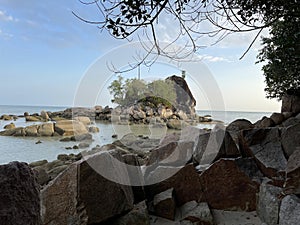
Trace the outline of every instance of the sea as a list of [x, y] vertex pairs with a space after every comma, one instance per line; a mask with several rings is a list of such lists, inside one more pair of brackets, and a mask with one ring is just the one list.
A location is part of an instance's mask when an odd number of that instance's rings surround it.
[[[97, 146], [100, 146], [111, 143], [116, 140], [112, 135], [117, 134], [119, 138], [127, 133], [134, 133], [137, 135], [149, 136], [151, 138], [161, 138], [168, 132], [173, 132], [169, 130], [153, 129], [147, 125], [133, 125], [129, 126], [125, 125], [116, 125], [111, 123], [95, 122], [95, 126], [99, 127], [100, 131], [99, 133], [93, 134], [94, 141], [90, 143], [90, 147], [87, 149], [75, 149], [67, 150], [66, 147], [72, 147], [78, 144], [78, 142], [60, 142], [61, 137], [12, 137], [0, 136], [0, 164], [5, 164], [13, 161], [32, 162], [45, 159], [49, 161], [55, 160], [59, 154], [79, 153]], [[231, 111], [219, 111], [197, 110], [197, 114], [201, 116], [211, 116], [214, 120], [223, 121], [225, 126], [237, 119], [246, 119], [254, 123], [255, 122], [265, 116], [270, 116], [272, 112], [253, 112]], [[43, 110], [52, 112], [64, 110], [69, 107], [55, 106], [14, 106], [0, 105], [0, 116], [4, 114], [13, 115], [23, 115], [25, 111], [31, 114], [35, 113], [39, 113]], [[0, 131], [2, 131], [4, 126], [9, 123], [14, 122], [17, 127], [23, 127], [39, 123], [37, 122], [26, 122], [24, 118], [20, 118], [15, 121], [6, 121], [0, 120]], [[203, 123], [196, 126], [200, 128], [212, 128], [216, 125], [214, 124]], [[37, 142], [42, 142], [38, 144]]]

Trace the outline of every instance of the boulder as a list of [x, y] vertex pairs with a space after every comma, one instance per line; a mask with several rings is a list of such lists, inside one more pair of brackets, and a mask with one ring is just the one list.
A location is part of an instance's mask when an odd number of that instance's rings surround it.
[[90, 145], [91, 144], [84, 142], [82, 142], [78, 144], [79, 149], [88, 148]]
[[277, 125], [281, 124], [285, 119], [284, 115], [281, 113], [273, 113], [270, 117], [271, 120], [273, 120], [274, 124]]
[[279, 129], [277, 128], [267, 128], [263, 129], [244, 130], [242, 136], [241, 144], [244, 153], [249, 156], [254, 158], [256, 161], [258, 166], [264, 175], [272, 179], [274, 177], [284, 177], [285, 173], [284, 173], [287, 163], [281, 144]]
[[41, 225], [40, 211], [40, 207], [39, 186], [36, 180], [33, 172], [29, 166], [25, 163], [14, 162], [4, 165], [0, 165], [0, 224], [7, 225], [21, 225], [25, 224], [32, 225]]
[[275, 124], [273, 120], [267, 117], [264, 117], [259, 121], [255, 124], [256, 129], [257, 128], [264, 128], [273, 127]]
[[13, 135], [13, 136], [22, 137], [26, 136], [26, 133], [25, 128], [17, 128], [10, 131], [15, 131]]
[[298, 151], [294, 151], [294, 152], [289, 158], [286, 169], [286, 180], [284, 186], [284, 192], [290, 194], [300, 194], [300, 150], [296, 150]]
[[36, 161], [29, 164], [29, 166], [33, 168], [39, 166], [45, 165], [45, 164], [49, 162], [46, 160], [38, 160], [40, 161]]
[[238, 119], [234, 121], [229, 124], [226, 128], [227, 131], [238, 131], [248, 129], [250, 129], [254, 127], [252, 123], [248, 120], [244, 119]]
[[9, 120], [13, 120], [13, 116], [7, 115], [5, 114], [1, 116], [0, 119], [0, 120], [4, 120], [8, 121]]
[[242, 170], [238, 166], [237, 160], [231, 159], [220, 159], [220, 160], [212, 164], [208, 169], [201, 173], [200, 178], [200, 182], [202, 187], [203, 193], [203, 197], [201, 201], [207, 202], [211, 208], [216, 209], [226, 210], [241, 211], [252, 211], [256, 210], [256, 195], [259, 190], [259, 184], [255, 181]]
[[18, 128], [9, 129], [2, 131], [0, 131], [0, 135], [3, 136], [12, 136], [16, 134], [19, 130], [23, 130], [23, 128], [22, 127], [18, 127]]
[[123, 216], [119, 217], [120, 218], [110, 220], [105, 223], [102, 224], [105, 225], [146, 225], [150, 225], [149, 215], [145, 201], [144, 201], [140, 203], [134, 206], [134, 207], [130, 212]]
[[280, 126], [287, 127], [295, 125], [300, 124], [300, 119], [299, 119], [295, 117], [291, 117], [287, 119], [288, 120], [283, 121], [282, 125]]
[[89, 117], [85, 116], [77, 116], [79, 117], [74, 117], [73, 119], [82, 123], [87, 126], [91, 124], [91, 121]]
[[37, 116], [26, 116], [25, 119], [27, 122], [36, 122], [41, 121], [41, 118]]
[[38, 136], [38, 125], [31, 125], [33, 126], [29, 126], [25, 128], [26, 137], [27, 136], [35, 137]]
[[160, 140], [159, 145], [162, 146], [170, 143], [179, 141], [180, 135], [180, 134], [173, 132], [175, 133], [166, 133], [166, 135]]
[[281, 112], [291, 112], [295, 114], [300, 112], [300, 97], [299, 90], [288, 90], [286, 94], [282, 96], [282, 103]]
[[[180, 206], [187, 202], [195, 200], [195, 201], [199, 201], [203, 197], [203, 193], [201, 189], [201, 185], [199, 177], [193, 165], [189, 164], [183, 167], [173, 167], [159, 166], [153, 171], [145, 178], [145, 183], [150, 185], [145, 186], [145, 191], [148, 199], [152, 199], [155, 195], [167, 190], [174, 187], [174, 195], [178, 205]], [[158, 183], [155, 181], [159, 181]]]
[[40, 136], [53, 136], [54, 132], [54, 124], [52, 123], [43, 123], [45, 124], [41, 124], [38, 129], [38, 132]]
[[34, 169], [33, 169], [35, 173], [38, 184], [42, 186], [46, 184], [50, 181], [50, 177], [48, 173], [46, 171], [42, 166], [36, 166], [38, 167], [34, 167]]
[[154, 211], [155, 215], [168, 219], [173, 220], [175, 219], [175, 213], [176, 205], [174, 197], [174, 192], [173, 194], [174, 189], [172, 188], [171, 188], [167, 190], [154, 196], [153, 203]]
[[298, 149], [300, 149], [300, 140], [299, 136], [300, 132], [300, 123], [298, 124], [284, 128], [281, 131], [281, 141], [283, 149], [288, 158], [289, 157], [293, 154], [294, 150], [295, 151]]
[[13, 123], [11, 123], [4, 126], [5, 131], [6, 130], [10, 130], [16, 128], [15, 124]]
[[61, 173], [68, 168], [69, 165], [59, 165], [61, 166], [57, 166], [50, 170], [48, 172], [50, 179], [53, 180], [55, 178]]
[[208, 205], [206, 202], [198, 203], [196, 201], [186, 202], [183, 206], [181, 206], [179, 210], [180, 214], [180, 219], [185, 221], [189, 221], [193, 224], [197, 224], [214, 225], [214, 220]]
[[60, 120], [62, 121], [57, 121], [54, 126], [54, 130], [59, 134], [65, 136], [79, 135], [83, 134], [88, 133], [88, 131], [84, 124], [82, 122], [74, 120]]
[[185, 125], [186, 124], [182, 121], [177, 119], [169, 119], [167, 122], [167, 127], [170, 129], [172, 129], [181, 130]]
[[[121, 156], [115, 152], [100, 152], [89, 156], [82, 160], [74, 163], [65, 170], [55, 179], [48, 184], [42, 191], [42, 212], [43, 224], [59, 225], [64, 224], [80, 225], [89, 224], [96, 224], [126, 213], [133, 209], [133, 195], [130, 186], [122, 185], [128, 177], [127, 171], [115, 164], [112, 160], [114, 158], [122, 162]], [[117, 180], [111, 181], [101, 175], [101, 171], [106, 172], [106, 175]]]
[[147, 162], [146, 165], [168, 165], [179, 166], [183, 166], [187, 163], [192, 159], [193, 147], [194, 143], [192, 142], [172, 142], [165, 145], [152, 149]]
[[45, 121], [48, 121], [49, 120], [49, 116], [47, 112], [43, 110], [43, 112], [42, 110], [40, 114], [41, 118]]
[[286, 195], [282, 200], [280, 208], [279, 219], [279, 225], [294, 225], [299, 224], [300, 218], [300, 200], [297, 196], [293, 195]]
[[258, 198], [257, 209], [257, 213], [259, 217], [264, 223], [272, 225], [278, 224], [279, 218], [279, 212], [281, 200], [279, 196], [282, 191], [282, 188], [281, 188], [268, 184], [268, 180], [266, 180], [261, 184]]
[[99, 128], [95, 126], [92, 126], [88, 128], [89, 132], [93, 133], [97, 133], [101, 130]]

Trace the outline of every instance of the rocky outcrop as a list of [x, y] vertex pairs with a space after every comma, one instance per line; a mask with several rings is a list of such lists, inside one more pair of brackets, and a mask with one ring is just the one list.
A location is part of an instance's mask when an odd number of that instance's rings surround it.
[[289, 195], [284, 197], [281, 203], [279, 217], [279, 225], [294, 225], [299, 223], [300, 219], [300, 209], [299, 211], [300, 205], [300, 200], [297, 196], [293, 195]]
[[39, 188], [37, 183], [33, 172], [27, 164], [18, 162], [14, 162], [4, 165], [0, 165], [0, 224], [11, 225], [21, 225], [25, 224], [32, 225], [41, 225], [40, 211], [40, 207]]
[[291, 112], [295, 114], [300, 113], [300, 90], [298, 89], [294, 90], [288, 90], [286, 94], [282, 97], [282, 103], [281, 112]]
[[256, 174], [252, 172], [253, 173], [247, 174], [243, 169], [239, 168], [238, 160], [228, 159], [220, 159], [220, 160], [211, 165], [208, 169], [202, 172], [200, 176], [200, 181], [203, 193], [201, 201], [207, 202], [211, 207], [215, 209], [245, 211], [251, 211], [256, 210], [256, 195], [259, 190], [259, 183], [254, 179]]
[[84, 124], [82, 122], [75, 120], [60, 120], [62, 121], [57, 121], [54, 126], [54, 131], [63, 136], [71, 136], [84, 134], [89, 132], [88, 131]]

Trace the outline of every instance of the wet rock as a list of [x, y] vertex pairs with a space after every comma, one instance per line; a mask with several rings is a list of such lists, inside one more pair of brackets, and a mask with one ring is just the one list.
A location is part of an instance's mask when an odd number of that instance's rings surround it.
[[300, 137], [299, 139], [300, 131], [300, 123], [283, 129], [282, 128], [282, 133], [281, 135], [282, 141], [282, 146], [284, 151], [288, 158], [289, 157], [293, 154], [294, 150], [295, 151], [298, 149], [300, 149]]
[[203, 193], [201, 189], [201, 185], [199, 177], [193, 165], [189, 164], [183, 167], [169, 167], [159, 166], [148, 175], [145, 179], [146, 184], [153, 184], [151, 185], [145, 186], [146, 195], [148, 196], [148, 199], [152, 199], [157, 194], [167, 190], [174, 187], [174, 194], [178, 205], [180, 206], [187, 202], [195, 200], [195, 201], [199, 201], [202, 197]]
[[23, 224], [34, 225], [41, 225], [40, 210], [40, 206], [39, 187], [37, 183], [33, 172], [27, 164], [18, 162], [14, 162], [4, 165], [0, 165], [0, 223], [4, 225], [19, 225]]
[[287, 163], [286, 174], [286, 180], [284, 186], [284, 192], [290, 194], [300, 194], [300, 150], [297, 150], [291, 155]]
[[299, 224], [300, 218], [300, 200], [297, 196], [293, 195], [286, 195], [282, 200], [280, 208], [279, 219], [279, 225], [292, 225]]
[[175, 189], [171, 188], [154, 196], [153, 202], [154, 210], [155, 215], [168, 219], [173, 220], [175, 219], [175, 212], [176, 206], [173, 192], [174, 190]]
[[44, 165], [49, 162], [46, 160], [38, 160], [40, 161], [36, 161], [29, 164], [30, 167], [35, 167]]
[[256, 161], [258, 166], [264, 175], [272, 179], [272, 177], [284, 177], [284, 173], [287, 163], [281, 144], [280, 136], [278, 128], [267, 128], [265, 129], [261, 129], [243, 130], [242, 141], [242, 147], [244, 152], [251, 157], [254, 157]]
[[13, 132], [14, 131], [13, 137], [14, 136], [18, 137], [22, 137], [26, 136], [26, 132], [24, 128], [17, 128], [15, 129], [9, 130]]
[[5, 124], [4, 129], [9, 130], [16, 128], [15, 124], [13, 123], [11, 123], [6, 125]]
[[36, 142], [34, 143], [36, 144], [41, 144], [43, 142], [39, 140]]
[[100, 129], [99, 128], [95, 126], [92, 126], [88, 128], [90, 130], [88, 131], [92, 133], [96, 133], [100, 132]]
[[208, 169], [201, 173], [200, 180], [202, 187], [203, 192], [204, 192], [202, 201], [206, 201], [211, 208], [215, 209], [245, 211], [252, 211], [256, 209], [256, 195], [259, 190], [259, 184], [250, 177], [238, 167], [238, 165], [234, 159], [220, 159], [220, 160], [211, 165]]
[[54, 131], [61, 135], [66, 136], [71, 136], [84, 134], [88, 133], [88, 131], [85, 126], [84, 124], [79, 121], [73, 120], [63, 120], [55, 122]]
[[276, 187], [269, 184], [268, 185], [268, 180], [265, 180], [261, 185], [260, 187], [260, 191], [258, 196], [258, 200], [257, 211], [259, 217], [262, 221], [263, 222], [267, 224], [278, 224], [279, 218], [279, 212], [281, 200], [279, 196], [282, 191], [282, 188]]
[[40, 136], [44, 136], [48, 137], [53, 136], [54, 132], [54, 124], [52, 123], [43, 123], [45, 124], [41, 124], [38, 129], [38, 132]]
[[81, 141], [92, 140], [93, 137], [92, 134], [86, 133], [85, 134], [77, 135], [71, 137], [71, 141]]
[[214, 220], [208, 205], [206, 202], [198, 203], [196, 201], [192, 201], [187, 203], [186, 203], [182, 206], [181, 206], [179, 210], [180, 212], [180, 217], [182, 221], [189, 221], [193, 224], [197, 224], [214, 225]]
[[87, 148], [91, 145], [89, 143], [83, 142], [81, 143], [79, 143], [78, 146], [79, 149]]

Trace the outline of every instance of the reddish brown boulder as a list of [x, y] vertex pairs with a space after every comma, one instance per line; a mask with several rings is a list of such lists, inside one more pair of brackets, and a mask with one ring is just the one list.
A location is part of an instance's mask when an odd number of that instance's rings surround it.
[[199, 201], [202, 197], [203, 193], [202, 193], [200, 181], [199, 176], [196, 172], [195, 168], [191, 163], [181, 168], [171, 167], [165, 167], [159, 166], [153, 171], [148, 176], [145, 181], [152, 184], [151, 180], [154, 179], [165, 176], [169, 171], [173, 172], [172, 169], [176, 171], [177, 173], [170, 177], [158, 183], [146, 186], [145, 189], [148, 199], [152, 199], [157, 194], [167, 190], [174, 187], [174, 194], [178, 205], [180, 206], [187, 202], [195, 200], [195, 201]]
[[175, 190], [172, 188], [165, 191], [154, 196], [153, 203], [154, 211], [155, 215], [168, 219], [173, 220], [175, 219], [175, 213], [176, 205], [173, 192]]
[[4, 165], [0, 165], [0, 225], [41, 225], [40, 211], [40, 207], [39, 186], [37, 183], [33, 172], [27, 164], [18, 162], [14, 162]]
[[238, 167], [236, 160], [230, 159], [221, 159], [212, 165], [200, 175], [200, 180], [204, 194], [202, 197], [202, 201], [207, 202], [210, 207], [214, 209], [231, 210], [254, 211], [256, 208], [256, 195], [259, 190], [259, 184]]

